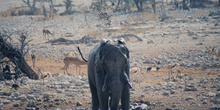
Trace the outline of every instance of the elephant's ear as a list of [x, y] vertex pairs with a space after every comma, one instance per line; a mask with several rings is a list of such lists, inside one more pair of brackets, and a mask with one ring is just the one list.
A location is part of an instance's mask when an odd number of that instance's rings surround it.
[[103, 49], [105, 45], [109, 42], [111, 41], [108, 39], [102, 39], [100, 42], [100, 46], [98, 51], [98, 55], [99, 59], [98, 57], [100, 63], [101, 62], [102, 62], [103, 55], [103, 51], [107, 51], [104, 49]]

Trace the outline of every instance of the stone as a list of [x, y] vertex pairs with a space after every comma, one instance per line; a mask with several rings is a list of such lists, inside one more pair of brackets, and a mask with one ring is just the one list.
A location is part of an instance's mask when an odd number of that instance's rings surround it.
[[220, 98], [220, 92], [219, 90], [216, 94], [216, 97], [219, 98]]
[[35, 107], [36, 105], [34, 101], [28, 101], [27, 107]]
[[205, 96], [210, 97], [215, 97], [216, 94], [211, 92], [207, 93], [206, 92]]
[[191, 96], [189, 96], [185, 98], [186, 101], [191, 100], [193, 100], [193, 97]]
[[194, 86], [187, 86], [187, 88], [186, 86], [184, 90], [187, 91], [197, 91], [197, 88]]
[[3, 104], [10, 104], [11, 101], [9, 100], [3, 100]]
[[163, 94], [164, 96], [168, 96], [169, 94], [166, 90]]
[[44, 93], [43, 96], [43, 98], [50, 98], [51, 94], [49, 93]]
[[0, 91], [0, 96], [6, 95], [6, 92], [4, 91]]
[[26, 101], [27, 100], [26, 96], [22, 95], [23, 96], [19, 96], [15, 99], [17, 100]]
[[15, 92], [14, 95], [14, 97], [16, 97], [20, 96], [20, 93], [19, 92]]
[[207, 104], [208, 103], [207, 100], [203, 100], [202, 104]]
[[209, 109], [212, 110], [220, 110], [220, 106], [218, 105], [214, 105]]
[[82, 106], [82, 103], [80, 102], [76, 102], [76, 106]]
[[170, 90], [170, 94], [175, 94], [177, 92], [174, 90]]
[[27, 99], [31, 100], [35, 100], [35, 97], [32, 95], [27, 95]]
[[148, 100], [144, 102], [144, 104], [151, 105], [151, 102]]
[[20, 104], [17, 103], [13, 104], [13, 107], [19, 107], [19, 105]]

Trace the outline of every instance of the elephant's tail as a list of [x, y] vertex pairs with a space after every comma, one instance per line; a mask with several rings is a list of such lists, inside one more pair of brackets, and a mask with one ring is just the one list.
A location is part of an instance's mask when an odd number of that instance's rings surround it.
[[77, 47], [78, 50], [82, 58], [85, 62], [88, 62], [83, 56], [79, 47]]

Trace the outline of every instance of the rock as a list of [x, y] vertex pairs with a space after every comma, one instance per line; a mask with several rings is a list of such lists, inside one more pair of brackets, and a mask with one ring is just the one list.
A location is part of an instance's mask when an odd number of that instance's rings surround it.
[[190, 83], [185, 85], [185, 89], [183, 90], [188, 91], [197, 91], [197, 88], [196, 88], [194, 83]]
[[214, 105], [209, 109], [212, 110], [220, 110], [220, 106], [218, 105]]
[[220, 98], [220, 92], [219, 90], [216, 94], [216, 97], [219, 98]]
[[21, 100], [23, 102], [27, 100], [26, 96], [22, 95], [20, 96], [19, 96], [15, 99], [17, 100]]
[[149, 101], [145, 101], [144, 104], [151, 105], [151, 102]]
[[3, 104], [10, 104], [11, 101], [9, 100], [3, 100]]
[[28, 101], [27, 107], [36, 107], [36, 105], [34, 101]]
[[85, 83], [81, 81], [77, 81], [76, 83], [75, 81], [75, 86], [82, 86], [84, 83], [85, 85]]
[[220, 104], [220, 100], [218, 99], [214, 99], [213, 102], [215, 104]]
[[60, 101], [61, 100], [57, 98], [53, 100], [55, 101], [56, 102]]
[[43, 96], [43, 98], [51, 98], [49, 97], [54, 96], [50, 93], [44, 93]]
[[27, 99], [31, 100], [35, 100], [35, 97], [32, 95], [27, 95]]
[[13, 104], [13, 107], [19, 107], [19, 105], [20, 104], [17, 103]]
[[23, 77], [20, 79], [20, 83], [25, 85], [28, 84], [28, 83], [30, 79], [27, 77]]
[[207, 104], [208, 103], [207, 100], [203, 100], [202, 104]]
[[173, 104], [172, 106], [173, 108], [177, 107], [176, 104]]
[[14, 97], [16, 97], [20, 96], [20, 93], [18, 92], [14, 92], [13, 96], [14, 94]]
[[64, 91], [60, 89], [57, 89], [56, 92], [58, 93], [62, 93]]
[[205, 96], [210, 97], [215, 97], [216, 94], [214, 93], [208, 92], [210, 93], [206, 93]]
[[174, 90], [170, 90], [170, 94], [175, 94], [177, 92]]
[[193, 100], [193, 97], [191, 96], [189, 96], [185, 98], [186, 101], [191, 100]]
[[82, 106], [82, 103], [80, 102], [76, 102], [76, 106]]
[[4, 91], [0, 91], [0, 96], [6, 95], [6, 92]]
[[166, 90], [163, 94], [164, 96], [168, 96], [169, 94]]

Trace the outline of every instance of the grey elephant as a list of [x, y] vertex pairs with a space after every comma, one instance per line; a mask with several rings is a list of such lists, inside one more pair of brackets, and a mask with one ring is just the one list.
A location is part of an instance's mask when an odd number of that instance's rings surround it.
[[[114, 40], [103, 39], [105, 40], [101, 40], [100, 44], [98, 45], [93, 49], [91, 51], [88, 58], [88, 76], [90, 88], [92, 95], [92, 109], [95, 110], [101, 109], [102, 110], [108, 110], [109, 106], [111, 110], [115, 110], [118, 109], [119, 103], [121, 99], [121, 109], [125, 110], [129, 110], [130, 102], [130, 88], [132, 88], [131, 84], [129, 82], [129, 51], [123, 39], [119, 40]], [[84, 60], [86, 61], [83, 57], [81, 53], [79, 48], [78, 47], [79, 52]], [[110, 98], [110, 102], [109, 104], [109, 100]]]

